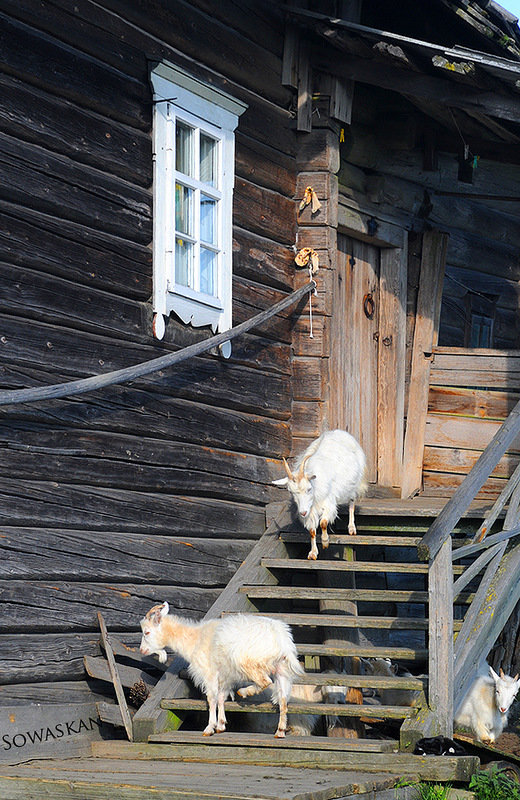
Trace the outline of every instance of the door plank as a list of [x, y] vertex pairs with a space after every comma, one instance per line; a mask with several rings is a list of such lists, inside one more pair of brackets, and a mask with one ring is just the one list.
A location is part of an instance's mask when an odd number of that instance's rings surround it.
[[421, 486], [422, 467], [431, 365], [430, 355], [437, 342], [444, 271], [448, 238], [446, 234], [434, 231], [424, 233], [422, 252], [420, 277], [413, 348], [406, 430], [404, 446], [404, 465], [401, 497], [406, 498], [412, 496]]

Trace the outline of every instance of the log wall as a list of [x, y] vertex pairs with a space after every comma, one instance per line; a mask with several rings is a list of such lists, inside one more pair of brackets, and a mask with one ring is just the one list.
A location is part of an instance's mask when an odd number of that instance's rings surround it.
[[[280, 84], [283, 24], [259, 3], [153, 0], [145, 3], [44, 0], [0, 0], [0, 78], [0, 163], [2, 227], [0, 234], [0, 386], [12, 389], [49, 384], [104, 373], [154, 358], [210, 335], [170, 319], [162, 343], [152, 337], [151, 291], [152, 177], [150, 64], [165, 58], [249, 104], [236, 133], [236, 181], [234, 199], [234, 325], [267, 308], [293, 289], [297, 136], [291, 127], [290, 92]], [[0, 581], [5, 623], [0, 633], [0, 668], [3, 684], [78, 679], [84, 676], [82, 657], [97, 651], [97, 610], [101, 610], [111, 631], [135, 640], [140, 617], [155, 602], [168, 599], [173, 609], [192, 617], [202, 617], [265, 528], [264, 505], [278, 495], [269, 482], [282, 471], [280, 459], [291, 452], [291, 341], [298, 310], [291, 309], [234, 342], [229, 361], [209, 354], [132, 383], [69, 399], [7, 407], [0, 409]]]

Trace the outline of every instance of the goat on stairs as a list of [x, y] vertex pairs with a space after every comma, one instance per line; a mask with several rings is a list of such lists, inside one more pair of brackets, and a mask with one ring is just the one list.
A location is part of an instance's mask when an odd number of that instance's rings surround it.
[[[207, 712], [207, 704], [183, 676], [183, 661], [176, 658], [133, 719], [134, 742], [147, 742], [147, 757], [168, 759], [346, 769], [414, 776], [432, 780], [466, 781], [475, 770], [479, 760], [472, 756], [444, 756], [428, 758], [411, 754], [415, 741], [420, 737], [421, 717], [427, 710], [428, 618], [428, 566], [417, 561], [417, 545], [434, 515], [426, 509], [412, 517], [365, 500], [357, 516], [358, 536], [346, 534], [347, 520], [340, 516], [330, 537], [330, 546], [317, 561], [306, 560], [307, 535], [295, 521], [289, 504], [285, 504], [207, 614], [206, 619], [239, 612], [257, 612], [287, 621], [290, 625], [306, 672], [296, 683], [326, 687], [331, 685], [345, 688], [346, 703], [300, 702], [289, 704], [289, 714], [331, 716], [339, 720], [333, 729], [323, 724], [320, 735], [277, 738], [270, 734], [240, 731], [239, 714], [275, 713], [272, 703], [226, 702], [230, 730], [212, 737], [203, 737], [200, 719], [195, 721], [193, 712]], [[402, 674], [373, 669], [374, 659], [390, 659], [405, 669]], [[462, 520], [454, 535], [463, 543], [470, 534], [471, 521]], [[470, 589], [454, 599], [461, 619], [471, 595]], [[405, 694], [411, 699], [406, 705], [383, 700]], [[453, 575], [460, 575], [466, 567], [456, 563]]]

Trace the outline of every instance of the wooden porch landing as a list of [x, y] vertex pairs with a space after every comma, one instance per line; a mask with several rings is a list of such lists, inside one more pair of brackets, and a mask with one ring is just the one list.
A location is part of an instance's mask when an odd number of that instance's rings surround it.
[[366, 800], [395, 800], [394, 786], [398, 776], [274, 766], [252, 766], [239, 764], [202, 763], [130, 758], [90, 758], [33, 762], [16, 766], [0, 767], [0, 797], [4, 800], [332, 800], [352, 800], [366, 797]]

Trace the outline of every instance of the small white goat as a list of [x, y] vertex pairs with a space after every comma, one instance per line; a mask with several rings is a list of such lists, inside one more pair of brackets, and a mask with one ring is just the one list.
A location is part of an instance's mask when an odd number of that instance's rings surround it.
[[208, 736], [226, 729], [224, 703], [234, 686], [251, 680], [251, 684], [239, 689], [237, 693], [242, 697], [252, 696], [269, 687], [272, 694], [272, 702], [279, 705], [279, 720], [275, 737], [284, 737], [287, 726], [287, 704], [294, 678], [303, 674], [289, 626], [281, 621], [253, 614], [239, 614], [220, 619], [197, 622], [169, 614], [169, 606], [167, 602], [152, 608], [141, 621], [142, 635], [140, 651], [143, 655], [157, 654], [163, 664], [167, 657], [165, 648], [169, 647], [183, 657], [189, 664], [188, 670], [195, 684], [206, 694], [209, 707], [209, 721], [202, 734]]
[[[486, 664], [471, 686], [454, 718], [455, 725], [470, 729], [479, 741], [486, 743], [493, 743], [500, 735], [507, 724], [509, 710], [520, 687], [520, 682], [518, 673], [514, 678], [505, 674], [501, 668], [499, 676], [490, 666]], [[487, 665], [489, 674], [484, 671]]]
[[[417, 694], [417, 690], [410, 690], [398, 688], [380, 688], [378, 692], [382, 705], [407, 706], [412, 706]], [[387, 658], [372, 658], [364, 660], [364, 664], [368, 672], [373, 675], [387, 677], [395, 677], [398, 673], [398, 665]], [[400, 674], [407, 677], [413, 677], [411, 673], [406, 670]]]
[[311, 548], [307, 559], [317, 560], [318, 552], [316, 541], [316, 530], [319, 524], [322, 532], [322, 547], [328, 547], [329, 539], [327, 530], [328, 524], [334, 522], [338, 513], [338, 505], [349, 504], [349, 515], [348, 532], [352, 535], [356, 534], [354, 519], [354, 503], [366, 490], [365, 474], [366, 462], [365, 455], [359, 444], [348, 432], [337, 429], [324, 433], [310, 444], [303, 454], [298, 457], [295, 463], [295, 474], [291, 471], [285, 459], [283, 461], [287, 476], [272, 482], [276, 485], [287, 487], [295, 502], [304, 525], [310, 534]]

